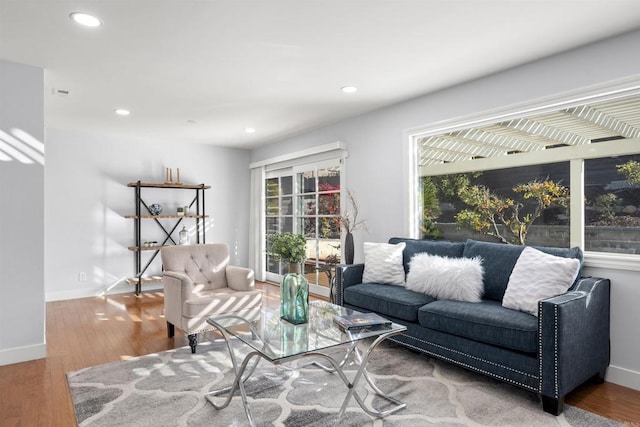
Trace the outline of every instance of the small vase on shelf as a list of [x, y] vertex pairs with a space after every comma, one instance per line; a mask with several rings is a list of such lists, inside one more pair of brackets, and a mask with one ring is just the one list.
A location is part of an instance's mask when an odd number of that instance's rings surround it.
[[190, 238], [189, 233], [185, 226], [183, 226], [183, 228], [179, 233], [179, 244], [182, 245], [186, 245], [190, 244]]

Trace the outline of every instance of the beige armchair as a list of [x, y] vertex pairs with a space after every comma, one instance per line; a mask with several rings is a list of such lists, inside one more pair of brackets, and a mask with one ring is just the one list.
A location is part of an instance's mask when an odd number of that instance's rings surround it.
[[198, 244], [196, 245], [180, 245], [165, 247], [160, 251], [164, 270], [162, 278], [165, 303], [164, 312], [167, 324], [169, 338], [174, 336], [176, 326], [187, 334], [192, 353], [196, 351], [198, 333], [214, 329], [205, 321], [210, 315], [230, 313], [240, 310], [259, 307], [262, 302], [262, 292], [254, 287], [254, 273], [251, 269], [229, 265], [229, 250], [227, 244]]

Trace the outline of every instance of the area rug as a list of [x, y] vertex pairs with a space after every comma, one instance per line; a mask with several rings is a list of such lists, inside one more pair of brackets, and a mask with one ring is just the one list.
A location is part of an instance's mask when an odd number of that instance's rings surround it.
[[[217, 411], [204, 397], [205, 393], [230, 384], [233, 379], [231, 363], [223, 341], [198, 344], [198, 352], [194, 356], [187, 347], [89, 368], [67, 374], [77, 421], [80, 426], [242, 426], [249, 425], [243, 410], [240, 396], [236, 394], [227, 408]], [[338, 425], [345, 426], [578, 426], [620, 426], [617, 423], [577, 408], [565, 405], [565, 411], [558, 418], [544, 412], [536, 395], [414, 352], [392, 343], [384, 343], [372, 353], [368, 369], [379, 388], [407, 404], [407, 408], [383, 419], [371, 419], [353, 398]], [[246, 386], [252, 413], [257, 424], [263, 426], [331, 426], [348, 390], [338, 376], [305, 364], [303, 359], [291, 363], [288, 367], [278, 366], [262, 361]], [[387, 402], [374, 394], [363, 379], [357, 389], [367, 405], [384, 410]], [[350, 377], [356, 372], [351, 362], [346, 371]], [[236, 350], [245, 351], [242, 344], [237, 343]]]

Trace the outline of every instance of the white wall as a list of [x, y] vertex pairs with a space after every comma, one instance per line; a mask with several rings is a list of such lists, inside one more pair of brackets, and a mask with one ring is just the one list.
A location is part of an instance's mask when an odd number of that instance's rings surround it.
[[[44, 166], [36, 161], [30, 164], [21, 163], [15, 159], [0, 162], [0, 365], [8, 364], [45, 357], [46, 351], [44, 328], [45, 321], [44, 290], [43, 220]], [[43, 70], [0, 60], [0, 130], [12, 136], [15, 129], [26, 132], [39, 142], [43, 142]]]
[[[225, 242], [231, 247], [231, 263], [244, 266], [248, 265], [249, 151], [215, 147], [178, 141], [134, 140], [118, 136], [53, 129], [47, 129], [47, 164], [45, 176], [45, 269], [47, 301], [98, 295], [103, 293], [132, 292], [134, 288], [123, 281], [134, 274], [134, 254], [126, 248], [134, 245], [134, 221], [122, 216], [134, 213], [134, 189], [126, 186], [132, 181], [163, 182], [165, 167], [172, 167], [175, 179], [176, 168], [180, 168], [182, 182], [212, 185], [205, 193], [206, 210], [208, 215], [206, 238], [207, 242]], [[165, 212], [175, 212], [175, 207], [185, 204], [195, 196], [195, 191], [143, 189], [142, 196], [148, 204], [157, 202], [163, 205]], [[142, 241], [158, 239], [163, 236], [151, 219], [143, 222]], [[159, 255], [149, 271], [160, 273]], [[162, 288], [160, 283], [145, 285], [144, 289]], [[79, 272], [87, 273], [87, 281], [79, 281]], [[194, 226], [194, 220], [185, 219], [182, 224]]]
[[[391, 236], [403, 235], [405, 218], [403, 194], [405, 177], [403, 152], [406, 144], [403, 135], [406, 130], [559, 94], [634, 76], [640, 74], [640, 56], [631, 54], [640, 46], [640, 30], [533, 63], [418, 98], [414, 100], [370, 113], [254, 150], [250, 161], [254, 162], [338, 140], [347, 144], [349, 155], [346, 165], [347, 187], [353, 190], [359, 202], [361, 215], [367, 220], [368, 233], [361, 230], [355, 233], [356, 247], [356, 263], [363, 260], [362, 241], [387, 241]], [[638, 328], [637, 306], [640, 302], [640, 283], [637, 272], [612, 271], [592, 268], [588, 274], [612, 278], [612, 359], [608, 379], [623, 385], [640, 389], [640, 343]]]

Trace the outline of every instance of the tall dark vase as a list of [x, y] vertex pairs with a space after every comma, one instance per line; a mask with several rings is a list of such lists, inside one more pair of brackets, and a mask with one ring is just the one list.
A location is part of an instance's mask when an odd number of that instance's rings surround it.
[[351, 232], [347, 232], [345, 239], [344, 255], [345, 255], [344, 263], [347, 264], [353, 264], [354, 260], [354, 243], [353, 236]]

